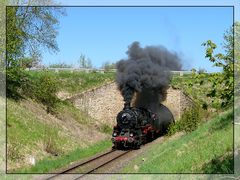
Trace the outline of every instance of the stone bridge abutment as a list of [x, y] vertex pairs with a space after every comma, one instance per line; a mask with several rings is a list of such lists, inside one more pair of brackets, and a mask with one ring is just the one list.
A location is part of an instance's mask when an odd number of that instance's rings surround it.
[[[87, 112], [91, 117], [96, 119], [101, 122], [113, 125], [115, 124], [115, 120], [117, 113], [123, 109], [124, 102], [120, 92], [117, 87], [118, 86], [113, 82], [103, 86], [93, 89], [87, 91], [80, 94], [75, 95], [68, 99], [76, 106], [76, 107], [83, 111]], [[162, 102], [165, 106], [169, 108], [173, 115], [175, 120], [178, 120], [187, 108], [193, 105], [193, 101], [179, 89], [174, 89], [173, 87], [169, 87], [167, 91], [167, 95], [166, 100]]]

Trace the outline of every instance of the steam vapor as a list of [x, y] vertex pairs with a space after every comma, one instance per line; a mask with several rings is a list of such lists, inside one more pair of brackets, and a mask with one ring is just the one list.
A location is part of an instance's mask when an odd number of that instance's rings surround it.
[[120, 60], [117, 64], [117, 73], [116, 80], [119, 89], [124, 98], [125, 106], [130, 106], [133, 96], [136, 91], [137, 94], [135, 104], [136, 107], [144, 107], [156, 112], [160, 102], [164, 100], [167, 88], [168, 88], [170, 79], [170, 70], [181, 70], [181, 65], [179, 56], [175, 53], [170, 52], [162, 46], [147, 46], [144, 48], [140, 47], [139, 42], [133, 42], [129, 47], [127, 52], [128, 58], [124, 60]]

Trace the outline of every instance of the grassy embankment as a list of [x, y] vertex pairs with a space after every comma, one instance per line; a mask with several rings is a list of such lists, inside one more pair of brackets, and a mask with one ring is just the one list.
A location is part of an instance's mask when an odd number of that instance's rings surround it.
[[233, 126], [232, 122], [233, 118], [233, 114], [232, 110], [228, 110], [226, 113], [222, 114], [211, 120], [203, 124], [196, 130], [188, 134], [182, 136], [176, 139], [167, 138], [162, 144], [156, 144], [151, 147], [147, 152], [143, 154], [133, 161], [126, 167], [121, 171], [124, 173], [189, 173], [233, 173]]
[[54, 172], [54, 170], [61, 168], [68, 167], [71, 162], [85, 158], [90, 157], [96, 154], [105, 150], [110, 147], [111, 147], [112, 143], [109, 141], [105, 140], [97, 143], [86, 148], [78, 148], [74, 150], [69, 153], [59, 157], [60, 158], [45, 158], [39, 161], [36, 165], [29, 168], [20, 169], [14, 172], [17, 173], [39, 173]]
[[[15, 101], [8, 98], [7, 121], [7, 131], [8, 151], [7, 149], [8, 167], [11, 172], [19, 172], [40, 173], [52, 171], [57, 168], [65, 166], [71, 162], [83, 158], [91, 156], [96, 153], [111, 147], [111, 143], [107, 137], [107, 140], [101, 139], [94, 141], [92, 136], [90, 141], [87, 138], [86, 129], [96, 128], [94, 133], [108, 137], [110, 132], [109, 126], [99, 123], [98, 126], [95, 126], [95, 120], [90, 117], [85, 113], [76, 108], [70, 103], [66, 101], [58, 101], [53, 114], [47, 114], [44, 106], [31, 99]], [[112, 80], [114, 76], [113, 74], [87, 73], [79, 72], [81, 73], [62, 72], [58, 73], [48, 72], [59, 81], [60, 91], [62, 90], [71, 93], [77, 93], [106, 83]], [[42, 74], [44, 72], [29, 72], [33, 80]], [[29, 157], [35, 157], [36, 163], [33, 167], [29, 163]], [[86, 137], [84, 140], [81, 136], [81, 135]]]
[[[66, 92], [71, 94], [80, 93], [86, 90], [100, 86], [109, 82], [113, 81], [115, 77], [115, 73], [109, 72], [105, 73], [93, 72], [85, 73], [87, 72], [82, 72], [72, 71], [74, 72], [66, 71], [60, 71], [57, 73], [53, 71], [49, 71], [48, 73], [55, 77], [58, 80], [59, 84], [59, 90], [62, 91]], [[42, 72], [36, 72], [29, 72], [33, 79], [38, 77]]]

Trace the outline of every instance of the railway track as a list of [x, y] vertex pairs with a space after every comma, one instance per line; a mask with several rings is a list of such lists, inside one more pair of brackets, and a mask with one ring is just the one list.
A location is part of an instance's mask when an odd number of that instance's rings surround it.
[[[73, 179], [79, 179], [87, 175], [87, 174], [100, 173], [104, 173], [100, 171], [100, 169], [112, 162], [123, 156], [131, 151], [131, 150], [126, 151], [112, 150], [105, 153], [90, 159], [83, 162], [77, 163], [73, 165], [66, 169], [59, 172], [56, 172], [56, 174], [46, 179], [49, 180], [53, 180], [62, 179], [60, 178], [64, 176], [64, 174], [77, 174], [73, 177], [76, 177]], [[78, 176], [75, 176], [77, 175], [78, 173]]]

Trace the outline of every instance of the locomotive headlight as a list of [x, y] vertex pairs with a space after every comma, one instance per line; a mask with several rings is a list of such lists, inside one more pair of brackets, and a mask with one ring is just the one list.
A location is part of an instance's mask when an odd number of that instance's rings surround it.
[[129, 133], [131, 134], [128, 136], [133, 137], [133, 133]]
[[117, 134], [115, 131], [113, 134], [114, 137], [118, 135]]

